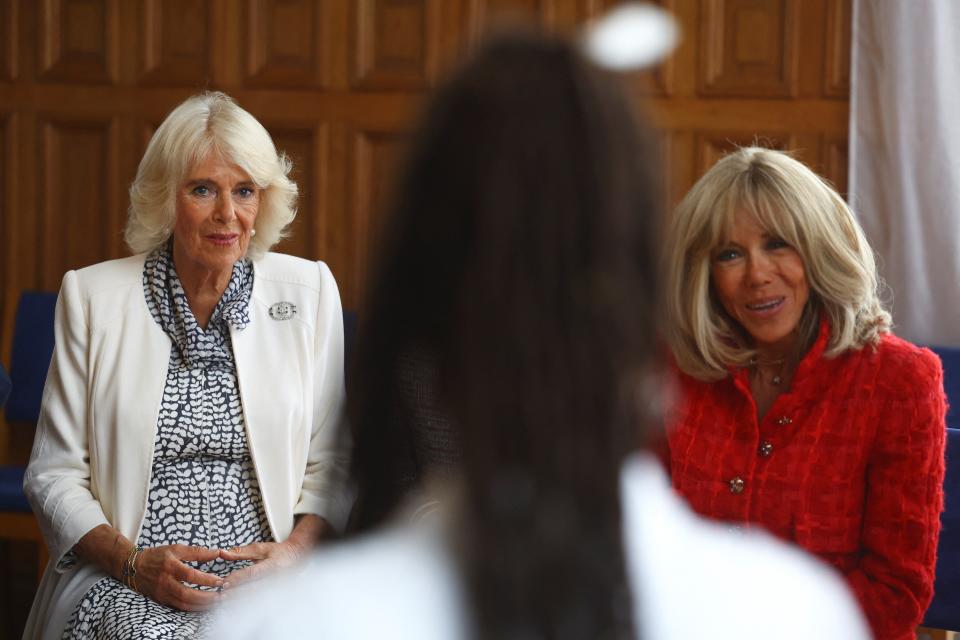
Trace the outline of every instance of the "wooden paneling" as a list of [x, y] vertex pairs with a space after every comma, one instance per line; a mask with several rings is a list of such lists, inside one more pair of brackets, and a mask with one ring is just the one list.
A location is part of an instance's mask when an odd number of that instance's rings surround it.
[[840, 194], [846, 197], [848, 189], [848, 139], [844, 137], [826, 137], [823, 143], [822, 173], [833, 185]]
[[[357, 308], [405, 135], [428, 88], [491, 26], [506, 19], [534, 20], [556, 31], [571, 32], [618, 0], [0, 0], [0, 281], [0, 357], [8, 363], [13, 304], [24, 288], [58, 288], [63, 271], [125, 254], [121, 234], [127, 206], [126, 191], [151, 133], [173, 106], [202, 88], [224, 90], [264, 123], [294, 162], [294, 176], [302, 193], [292, 236], [277, 247], [281, 251], [328, 262], [337, 280], [345, 308]], [[845, 191], [851, 0], [658, 0], [677, 15], [683, 36], [678, 50], [659, 69], [627, 78], [631, 89], [663, 130], [662, 168], [668, 203], [676, 203], [714, 159], [734, 145], [759, 142], [788, 148]], [[0, 463], [7, 461], [3, 448], [4, 426], [0, 422]]]
[[799, 11], [799, 0], [705, 0], [701, 31], [702, 50], [699, 88], [702, 95], [789, 97], [797, 92], [797, 34]]
[[489, 29], [512, 23], [534, 21], [552, 30], [563, 32], [573, 31], [588, 20], [600, 14], [606, 9], [618, 4], [618, 0], [469, 0], [470, 28], [471, 35], [475, 39]]
[[141, 0], [138, 4], [140, 15], [138, 30], [140, 50], [139, 83], [147, 85], [181, 86], [186, 85], [202, 85], [210, 80], [212, 76], [210, 46], [213, 35], [212, 14], [209, 3], [202, 0]]
[[832, 0], [827, 2], [826, 33], [826, 43], [824, 61], [824, 95], [848, 100], [850, 89], [850, 68], [852, 28], [851, 30], [852, 14], [851, 1]]
[[[388, 196], [393, 190], [397, 162], [401, 155], [405, 137], [396, 131], [358, 130], [351, 131], [350, 145], [352, 158], [349, 196], [351, 200], [349, 208], [353, 222], [353, 272], [356, 282], [364, 282], [368, 269], [371, 249], [379, 235]], [[358, 304], [360, 299], [353, 299]]]
[[110, 83], [117, 81], [117, 50], [120, 33], [118, 15], [118, 0], [39, 0], [38, 22], [40, 79], [48, 82], [93, 83]]
[[545, 0], [469, 0], [469, 19], [475, 35], [485, 29], [504, 22], [525, 21], [536, 21], [541, 17]]
[[293, 164], [291, 176], [299, 187], [299, 199], [298, 214], [291, 226], [289, 236], [277, 247], [277, 251], [311, 259], [324, 255], [326, 212], [323, 206], [326, 196], [324, 167], [328, 162], [328, 131], [324, 125], [318, 129], [308, 126], [299, 128], [266, 123], [278, 149], [285, 153]]
[[245, 38], [247, 55], [244, 84], [251, 87], [270, 86], [305, 87], [322, 87], [325, 83], [325, 56], [323, 29], [325, 13], [329, 3], [325, 1], [297, 0], [248, 0], [246, 6]]
[[117, 138], [112, 121], [74, 121], [44, 118], [40, 123], [40, 138], [42, 146], [38, 171], [40, 177], [41, 211], [37, 220], [41, 226], [38, 234], [42, 241], [42, 259], [37, 266], [43, 289], [57, 290], [64, 272], [123, 255], [121, 247], [121, 219], [114, 177]]
[[0, 0], [0, 81], [9, 81], [15, 79], [18, 73], [17, 63], [18, 49], [18, 28], [18, 3], [14, 0]]
[[[10, 185], [15, 184], [17, 178], [14, 168], [7, 158], [11, 155], [9, 130], [11, 118], [9, 114], [0, 112], [0, 249], [0, 271], [7, 271], [10, 267], [10, 253], [7, 248], [12, 244], [9, 226], [11, 206], [10, 199]], [[5, 343], [3, 333], [6, 327], [6, 285], [5, 278], [0, 278], [0, 347]], [[4, 356], [2, 361], [7, 362], [6, 354], [0, 349], [0, 355]]]
[[353, 73], [352, 84], [356, 89], [373, 90], [424, 89], [433, 78], [439, 65], [440, 19], [440, 0], [355, 0], [352, 16], [353, 40], [352, 45]]

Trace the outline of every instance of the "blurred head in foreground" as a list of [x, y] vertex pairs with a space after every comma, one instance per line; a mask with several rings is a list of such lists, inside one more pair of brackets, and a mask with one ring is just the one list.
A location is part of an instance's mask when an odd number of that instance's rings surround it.
[[376, 495], [391, 453], [385, 447], [397, 355], [414, 344], [437, 355], [442, 404], [461, 434], [463, 453], [460, 554], [481, 637], [621, 637], [631, 634], [632, 623], [621, 548], [618, 472], [624, 455], [643, 443], [651, 405], [647, 381], [656, 367], [655, 325], [658, 314], [658, 196], [654, 171], [656, 154], [617, 81], [584, 59], [569, 42], [540, 35], [513, 33], [491, 40], [433, 100], [417, 134], [385, 231], [369, 293], [350, 402], [357, 443], [355, 463], [363, 494]]

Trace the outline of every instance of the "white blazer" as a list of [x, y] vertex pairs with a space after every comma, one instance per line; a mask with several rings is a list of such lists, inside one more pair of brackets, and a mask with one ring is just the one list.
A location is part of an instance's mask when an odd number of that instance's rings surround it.
[[[638, 635], [646, 640], [683, 640], [705, 638], [712, 640], [819, 640], [830, 638], [865, 640], [871, 636], [850, 591], [833, 569], [796, 549], [758, 532], [731, 533], [722, 525], [700, 519], [673, 491], [659, 463], [649, 454], [638, 454], [628, 459], [620, 474], [624, 555]], [[260, 638], [309, 639], [315, 638], [417, 640], [453, 640], [470, 637], [470, 604], [449, 532], [453, 511], [440, 511], [435, 519], [386, 529], [353, 541], [320, 549], [311, 560], [289, 571], [227, 592], [207, 637], [211, 640], [255, 640]]]
[[[66, 272], [56, 307], [55, 348], [45, 387], [31, 459], [25, 475], [24, 488], [50, 550], [51, 560], [34, 603], [24, 637], [58, 637], [77, 600], [102, 573], [82, 562], [69, 569], [57, 564], [85, 533], [101, 524], [110, 524], [131, 540], [136, 540], [145, 515], [158, 417], [170, 358], [171, 340], [151, 316], [145, 301], [142, 277], [146, 254]], [[251, 321], [243, 331], [230, 330], [249, 445], [273, 539], [281, 541], [290, 535], [296, 514], [318, 514], [340, 531], [345, 525], [355, 495], [348, 479], [350, 438], [344, 419], [343, 330], [341, 305], [335, 281], [326, 264], [270, 253], [254, 262], [254, 282], [249, 309]], [[297, 311], [288, 319], [273, 319], [269, 308], [278, 302], [292, 303]]]

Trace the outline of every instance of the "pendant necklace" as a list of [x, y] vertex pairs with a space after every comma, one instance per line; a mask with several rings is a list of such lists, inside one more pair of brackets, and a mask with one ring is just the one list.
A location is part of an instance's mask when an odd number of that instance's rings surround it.
[[756, 372], [759, 377], [763, 380], [763, 370], [760, 365], [774, 367], [778, 366], [778, 368], [770, 379], [770, 383], [774, 386], [780, 386], [783, 382], [783, 375], [786, 362], [786, 358], [776, 360], [768, 361], [762, 363], [755, 357], [750, 358], [750, 365]]

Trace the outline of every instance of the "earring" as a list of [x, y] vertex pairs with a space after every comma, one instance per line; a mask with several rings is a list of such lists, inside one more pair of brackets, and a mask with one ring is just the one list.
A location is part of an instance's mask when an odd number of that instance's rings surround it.
[[257, 234], [256, 229], [251, 229], [250, 234], [251, 237], [253, 237]]

